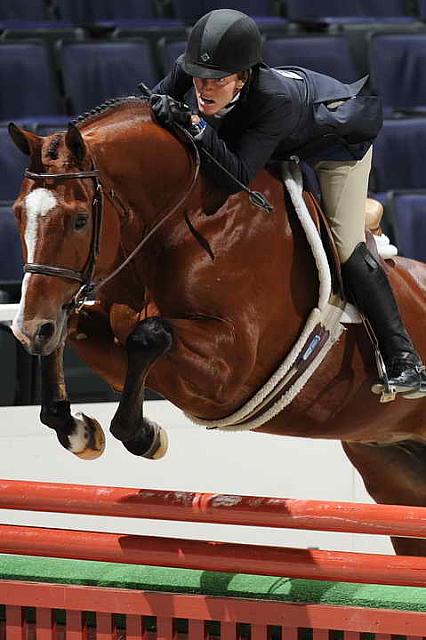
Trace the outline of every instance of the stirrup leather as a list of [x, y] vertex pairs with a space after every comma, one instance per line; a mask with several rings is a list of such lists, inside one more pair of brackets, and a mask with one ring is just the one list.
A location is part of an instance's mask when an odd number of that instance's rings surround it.
[[387, 403], [395, 400], [397, 393], [396, 387], [390, 384], [388, 375], [385, 363], [379, 347], [378, 341], [375, 333], [367, 317], [358, 309], [361, 318], [371, 343], [374, 349], [375, 360], [379, 378], [383, 382], [374, 384], [371, 388], [371, 390], [375, 395], [380, 395], [380, 403]]

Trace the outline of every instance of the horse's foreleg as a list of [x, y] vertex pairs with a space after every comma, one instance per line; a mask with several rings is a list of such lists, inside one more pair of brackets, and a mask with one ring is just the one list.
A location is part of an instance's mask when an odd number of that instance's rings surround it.
[[101, 455], [105, 447], [105, 439], [102, 429], [97, 421], [83, 414], [77, 414], [74, 418], [71, 414], [70, 407], [66, 391], [63, 368], [63, 345], [53, 353], [40, 359], [41, 375], [41, 409], [40, 418], [42, 423], [55, 430], [59, 441], [64, 448], [83, 459], [95, 459]]
[[167, 449], [167, 437], [165, 432], [161, 427], [145, 418], [143, 412], [144, 382], [150, 368], [160, 356], [169, 350], [173, 341], [171, 329], [163, 318], [156, 316], [143, 320], [129, 336], [126, 343], [127, 359], [128, 364], [126, 377], [118, 409], [111, 423], [110, 432], [122, 442], [126, 449], [135, 455], [153, 459], [162, 457]]
[[79, 314], [70, 317], [69, 328], [67, 342], [88, 365], [109, 384], [116, 390], [121, 392], [123, 387], [127, 369], [127, 358], [125, 348], [118, 342], [111, 328], [109, 314], [99, 302], [84, 305]]
[[[426, 506], [426, 445], [422, 443], [408, 440], [390, 445], [371, 445], [349, 442], [343, 442], [343, 447], [349, 458], [361, 475], [368, 492], [376, 502], [384, 504], [392, 504], [414, 506]], [[392, 543], [397, 554], [406, 555], [426, 556], [426, 540], [421, 539], [392, 537]]]
[[124, 443], [125, 447], [134, 454], [152, 458], [159, 458], [165, 453], [166, 443], [165, 431], [142, 417], [144, 383], [168, 398], [171, 402], [193, 414], [208, 418], [226, 415], [241, 404], [247, 394], [246, 383], [253, 370], [256, 358], [257, 341], [251, 334], [247, 335], [242, 330], [236, 331], [232, 322], [218, 318], [205, 316], [188, 319], [163, 318], [155, 315], [141, 322], [129, 337], [126, 344], [128, 363], [127, 377], [119, 407], [111, 425], [111, 433]]

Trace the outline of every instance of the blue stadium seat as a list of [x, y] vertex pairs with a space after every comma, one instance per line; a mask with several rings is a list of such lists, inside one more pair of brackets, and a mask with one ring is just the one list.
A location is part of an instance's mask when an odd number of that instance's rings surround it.
[[400, 109], [411, 109], [421, 107], [426, 108], [426, 34], [374, 34], [371, 39], [370, 52], [370, 64], [373, 84], [382, 97], [385, 113]]
[[375, 191], [383, 191], [399, 189], [421, 189], [426, 188], [426, 173], [424, 167], [424, 151], [426, 147], [426, 118], [412, 118], [406, 119], [385, 120], [383, 126], [374, 144], [373, 165], [373, 179]]
[[0, 174], [1, 178], [0, 183], [0, 200], [14, 200], [18, 195], [23, 178], [24, 169], [28, 166], [28, 158], [21, 152], [17, 148], [10, 138], [7, 128], [7, 126], [0, 126]]
[[30, 2], [27, 0], [1, 0], [0, 5], [0, 21], [5, 20], [41, 21], [42, 21], [47, 17], [46, 10], [46, 4], [44, 0], [31, 0]]
[[58, 93], [53, 68], [47, 47], [43, 43], [33, 42], [18, 42], [6, 41], [0, 43], [0, 121], [4, 121], [18, 118], [30, 118], [41, 115], [46, 116], [60, 113]]
[[16, 219], [13, 213], [11, 204], [0, 204], [0, 282], [21, 280], [23, 275], [22, 268], [23, 260], [21, 246]]
[[287, 20], [275, 14], [275, 3], [271, 0], [235, 0], [230, 2], [229, 0], [204, 0], [203, 4], [205, 13], [215, 9], [232, 8], [252, 16], [261, 30], [276, 32], [281, 30], [287, 25]]
[[59, 50], [65, 90], [69, 103], [70, 113], [79, 114], [92, 108], [110, 98], [135, 94], [138, 82], [143, 81], [150, 87], [155, 85], [159, 78], [154, 62], [150, 46], [148, 42], [142, 39], [135, 40], [96, 41], [67, 43], [63, 43]]
[[357, 71], [350, 52], [347, 40], [344, 36], [309, 36], [303, 37], [269, 38], [265, 41], [263, 52], [265, 61], [271, 66], [275, 67], [291, 65], [304, 67], [319, 72], [331, 75], [344, 82], [350, 82], [358, 79], [361, 74]]
[[76, 27], [67, 23], [57, 21], [30, 23], [23, 23], [19, 21], [0, 21], [1, 40], [36, 40], [48, 43], [54, 43], [61, 39], [81, 39], [85, 37], [84, 29]]
[[56, 4], [59, 16], [62, 20], [67, 20], [77, 25], [84, 24], [92, 24], [97, 22], [120, 19], [156, 20], [156, 14], [154, 0], [90, 0], [90, 2], [86, 0], [56, 0]]
[[189, 22], [195, 22], [199, 18], [205, 13], [203, 0], [173, 0], [172, 4], [174, 12], [175, 17], [184, 21]]
[[426, 19], [426, 0], [417, 0], [417, 15], [421, 20], [425, 21]]
[[[259, 17], [274, 16], [274, 5], [273, 0], [172, 0], [175, 16], [178, 18], [188, 22], [194, 22], [200, 17], [211, 10], [225, 8], [235, 9], [243, 12], [249, 15]], [[281, 19], [277, 18], [278, 22]]]
[[167, 39], [163, 39], [158, 43], [159, 51], [159, 57], [161, 60], [163, 74], [166, 75], [171, 69], [176, 59], [185, 51], [186, 45], [186, 41], [181, 40], [177, 40], [169, 41]]
[[394, 232], [397, 245], [401, 254], [407, 257], [426, 262], [426, 194], [395, 194], [393, 201], [393, 218]]
[[215, 9], [232, 8], [253, 16], [270, 16], [274, 15], [274, 4], [272, 0], [204, 0], [204, 10], [207, 12]]
[[60, 120], [56, 121], [50, 121], [52, 120], [40, 122], [35, 125], [35, 131], [37, 135], [44, 136], [48, 136], [60, 131], [66, 131], [69, 120], [70, 121], [70, 117], [65, 120], [61, 121]]
[[286, 0], [287, 16], [290, 20], [302, 20], [306, 18], [339, 17], [356, 17], [360, 18], [369, 17], [402, 17], [406, 15], [406, 4], [405, 0], [312, 0]]

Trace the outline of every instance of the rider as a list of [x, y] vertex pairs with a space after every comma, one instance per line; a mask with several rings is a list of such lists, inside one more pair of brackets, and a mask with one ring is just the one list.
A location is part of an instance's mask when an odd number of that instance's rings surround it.
[[[304, 160], [314, 167], [321, 186], [323, 205], [330, 222], [341, 264], [345, 286], [374, 330], [385, 362], [390, 384], [407, 397], [426, 395], [426, 374], [422, 363], [402, 322], [396, 302], [383, 267], [369, 251], [365, 242], [365, 210], [373, 142], [382, 124], [380, 100], [364, 91], [367, 77], [352, 84], [344, 84], [331, 77], [298, 67], [271, 68], [262, 62], [261, 36], [256, 24], [250, 17], [236, 10], [220, 9], [209, 12], [193, 26], [184, 55], [177, 59], [171, 72], [154, 88], [150, 103], [159, 122], [169, 125], [175, 122], [189, 129], [199, 145], [204, 148], [241, 182], [247, 185], [268, 162], [287, 160], [292, 156]], [[227, 179], [225, 184], [231, 193], [242, 188]], [[213, 178], [218, 170], [213, 168]]]

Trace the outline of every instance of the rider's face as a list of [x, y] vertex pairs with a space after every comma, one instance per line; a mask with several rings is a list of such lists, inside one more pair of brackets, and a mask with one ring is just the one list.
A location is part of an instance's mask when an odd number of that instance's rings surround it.
[[197, 77], [193, 78], [199, 110], [206, 115], [214, 115], [227, 105], [241, 89], [244, 84], [238, 74], [234, 74], [218, 79], [205, 79]]

